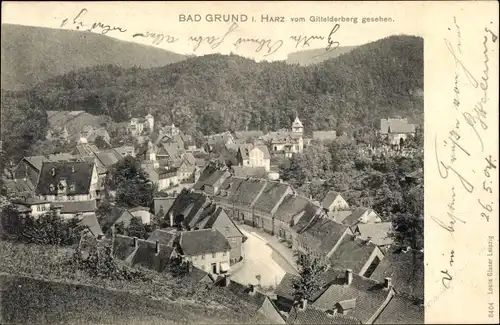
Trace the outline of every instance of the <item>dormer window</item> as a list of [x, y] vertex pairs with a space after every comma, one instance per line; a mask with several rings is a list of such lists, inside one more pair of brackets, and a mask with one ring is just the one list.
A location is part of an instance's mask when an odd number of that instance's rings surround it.
[[49, 187], [50, 191], [55, 191], [55, 186], [52, 184], [51, 183]]
[[75, 171], [75, 167], [73, 166], [71, 168], [73, 174]]
[[72, 191], [75, 191], [75, 185], [73, 184], [71, 184], [69, 188], [71, 192]]
[[59, 183], [58, 187], [60, 191], [61, 190], [64, 190], [65, 186], [63, 183]]

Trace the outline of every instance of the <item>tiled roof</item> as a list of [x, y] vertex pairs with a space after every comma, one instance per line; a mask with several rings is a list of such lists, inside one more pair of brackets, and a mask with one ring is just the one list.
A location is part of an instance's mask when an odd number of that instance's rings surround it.
[[348, 228], [347, 226], [340, 225], [326, 218], [317, 218], [298, 236], [299, 240], [307, 245], [307, 247], [313, 251], [321, 253], [329, 253], [340, 239], [342, 235]]
[[410, 249], [405, 252], [401, 247], [392, 247], [381, 262], [377, 267], [371, 277], [379, 281], [383, 281], [385, 277], [391, 277], [392, 284], [397, 292], [401, 294], [416, 298], [423, 299], [424, 295], [424, 254], [418, 250]]
[[62, 153], [60, 154], [49, 155], [43, 156], [35, 156], [25, 157], [23, 158], [39, 171], [41, 171], [43, 162], [48, 162], [69, 161], [75, 161], [79, 160], [77, 156], [69, 154]]
[[45, 200], [41, 200], [36, 198], [30, 197], [26, 197], [28, 198], [20, 199], [14, 199], [10, 201], [13, 203], [18, 204], [26, 206], [38, 205], [39, 204], [49, 203], [49, 202]]
[[343, 224], [353, 226], [351, 225], [355, 225], [358, 221], [358, 220], [365, 212], [369, 214], [370, 213], [375, 211], [369, 208], [356, 208], [356, 209], [352, 211], [352, 213], [343, 220], [342, 221]]
[[265, 178], [267, 175], [267, 171], [266, 173], [265, 167], [257, 167], [237, 166], [232, 166], [232, 170], [234, 174], [235, 175], [233, 176], [247, 178], [245, 177]]
[[115, 206], [111, 207], [111, 211], [107, 217], [101, 222], [101, 226], [111, 226], [116, 224], [119, 220], [125, 222], [123, 223], [128, 223], [134, 216], [126, 209], [121, 207]]
[[293, 307], [290, 312], [289, 316], [287, 320], [287, 324], [361, 324], [361, 321], [355, 318], [348, 315], [344, 315], [338, 313], [334, 315], [326, 312], [322, 310], [318, 309], [313, 306], [308, 306], [306, 309], [302, 310], [296, 307]]
[[[170, 209], [174, 203], [176, 199], [175, 197], [156, 197], [158, 198], [154, 198], [154, 214], [157, 216], [164, 217]], [[160, 214], [161, 210], [163, 213]]]
[[139, 266], [159, 272], [163, 272], [168, 264], [173, 253], [175, 249], [171, 246], [159, 244], [159, 252], [160, 253], [156, 254], [156, 243], [154, 242], [139, 240], [138, 247], [131, 261], [133, 265]]
[[4, 180], [4, 185], [7, 192], [7, 194], [13, 194], [28, 193], [33, 191], [34, 190], [34, 186], [33, 185], [29, 179], [16, 179], [12, 180]]
[[237, 191], [239, 187], [245, 179], [244, 178], [234, 177], [228, 177], [222, 184], [218, 192], [214, 197], [215, 201], [225, 201], [230, 202], [233, 200], [234, 196]]
[[280, 206], [276, 211], [275, 215], [274, 215], [276, 219], [287, 223], [290, 223], [293, 217], [302, 213], [306, 211], [307, 206], [309, 205], [309, 201], [305, 198], [301, 196], [287, 195]]
[[57, 206], [61, 207], [61, 213], [65, 214], [89, 212], [94, 212], [96, 209], [96, 201], [94, 200], [87, 200], [85, 201], [56, 201], [52, 203], [53, 206]]
[[376, 314], [378, 309], [383, 306], [391, 291], [384, 289], [383, 284], [361, 277], [353, 273], [351, 285], [345, 284], [345, 278], [343, 284], [333, 284], [312, 304], [317, 308], [327, 310], [331, 309], [339, 302], [356, 298], [355, 307], [349, 312], [349, 316], [359, 319], [362, 323], [366, 323]]
[[374, 250], [378, 249], [376, 245], [372, 243], [367, 243], [364, 241], [355, 239], [355, 236], [346, 236], [341, 242], [337, 248], [332, 255], [330, 259], [332, 267], [340, 269], [351, 269], [354, 273], [358, 274], [366, 263]]
[[219, 230], [226, 238], [237, 237], [243, 237], [243, 235], [239, 229], [229, 217], [225, 211], [222, 207], [217, 207], [214, 213], [208, 216], [203, 220], [199, 222], [197, 226], [201, 229], [210, 229], [214, 228]]
[[213, 279], [210, 274], [198, 268], [194, 267], [193, 267], [191, 271], [192, 272], [185, 273], [182, 278], [183, 283], [189, 285], [194, 286], [198, 284], [204, 280], [206, 280], [209, 282], [213, 282]]
[[48, 114], [48, 121], [51, 128], [61, 128], [65, 127], [71, 135], [79, 135], [84, 128], [89, 125], [98, 128], [105, 119], [101, 116], [95, 116], [83, 111], [46, 111], [52, 113]]
[[235, 204], [242, 206], [250, 207], [264, 188], [266, 184], [266, 182], [260, 179], [247, 179], [241, 183], [234, 195], [233, 198]]
[[298, 280], [300, 278], [297, 276], [289, 273], [285, 273], [285, 274], [281, 281], [278, 285], [275, 290], [275, 294], [291, 301], [295, 300], [294, 299], [294, 281]]
[[313, 135], [312, 136], [314, 140], [322, 141], [331, 140], [335, 140], [336, 138], [336, 131], [313, 131]]
[[254, 145], [250, 143], [245, 143], [243, 144], [239, 144], [237, 149], [238, 151], [241, 155], [242, 159], [248, 159], [250, 150], [254, 147]]
[[204, 230], [199, 230], [182, 232], [180, 238], [180, 242], [179, 244], [182, 251], [184, 255], [191, 256], [212, 253], [229, 251], [231, 248], [227, 240], [222, 233], [217, 230], [213, 229], [202, 229]]
[[342, 223], [343, 221], [344, 220], [352, 214], [352, 211], [347, 210], [345, 211], [329, 211], [327, 214], [328, 216], [336, 222], [338, 223]]
[[329, 191], [323, 200], [321, 204], [324, 209], [329, 208], [330, 206], [334, 201], [340, 194], [339, 192], [333, 191]]
[[[86, 162], [44, 162], [42, 168], [36, 190], [36, 194], [45, 195], [56, 195], [58, 190], [67, 191], [71, 194], [88, 194], [89, 192], [94, 164]], [[60, 189], [59, 185], [63, 180], [66, 181], [66, 188]]]
[[94, 237], [96, 237], [104, 235], [98, 222], [97, 218], [95, 214], [89, 214], [83, 216], [80, 222], [80, 224], [86, 227], [91, 232]]
[[270, 159], [270, 155], [268, 147], [265, 145], [258, 145], [254, 147], [258, 149], [263, 153], [263, 159]]
[[306, 208], [305, 212], [298, 221], [297, 223], [292, 226], [292, 230], [293, 230], [298, 233], [302, 232], [305, 228], [307, 226], [313, 222], [315, 218], [321, 218], [318, 214], [320, 208], [309, 202], [309, 203]]
[[251, 138], [258, 138], [264, 135], [263, 131], [255, 130], [253, 131], [236, 131], [235, 134], [235, 138], [238, 139], [243, 139], [245, 140]]
[[114, 239], [114, 244], [113, 253], [115, 257], [121, 260], [125, 260], [131, 256], [133, 254], [136, 249], [134, 245], [134, 239], [131, 237], [120, 235], [117, 234]]
[[275, 212], [278, 207], [278, 205], [285, 195], [291, 191], [289, 184], [277, 182], [267, 181], [265, 187], [263, 191], [256, 202], [254, 208], [260, 212], [271, 213]]
[[394, 296], [386, 307], [375, 321], [374, 324], [425, 324], [425, 318], [424, 307], [418, 303], [412, 301], [403, 297], [397, 295]]
[[249, 287], [233, 281], [230, 281], [229, 285], [226, 288], [234, 294], [239, 300], [244, 301], [250, 305], [255, 311], [261, 308], [266, 298], [266, 296], [260, 292], [250, 293], [250, 289]]
[[366, 239], [370, 238], [371, 242], [379, 246], [388, 245], [393, 243], [393, 239], [389, 235], [392, 228], [392, 222], [381, 222], [377, 223], [364, 224], [360, 223], [356, 225], [357, 230], [359, 233], [359, 238]]
[[158, 241], [163, 245], [172, 245], [173, 242], [176, 236], [176, 234], [165, 230], [157, 229], [151, 233], [147, 240], [151, 242], [155, 242]]

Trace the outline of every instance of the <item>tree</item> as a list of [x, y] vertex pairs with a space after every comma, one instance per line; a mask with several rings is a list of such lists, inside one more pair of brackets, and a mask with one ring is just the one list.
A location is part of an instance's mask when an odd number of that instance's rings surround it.
[[403, 205], [403, 212], [395, 216], [392, 221], [394, 229], [392, 235], [395, 240], [399, 245], [406, 246], [416, 249], [422, 249], [424, 246], [424, 199], [423, 186], [418, 186], [403, 196], [404, 207]]
[[116, 191], [116, 203], [121, 206], [129, 208], [140, 206], [148, 207], [152, 206], [154, 189], [153, 183], [148, 178], [145, 171], [141, 167], [139, 161], [129, 155], [112, 166], [108, 172], [106, 183], [107, 190]]
[[323, 258], [314, 256], [310, 254], [303, 254], [297, 251], [295, 254], [299, 271], [299, 278], [293, 281], [294, 295], [295, 302], [304, 299], [308, 299], [322, 287], [321, 276], [326, 270], [327, 265]]
[[147, 239], [148, 235], [147, 229], [140, 218], [135, 217], [130, 220], [129, 228], [128, 226], [127, 231], [128, 236], [132, 237], [136, 237], [144, 239]]

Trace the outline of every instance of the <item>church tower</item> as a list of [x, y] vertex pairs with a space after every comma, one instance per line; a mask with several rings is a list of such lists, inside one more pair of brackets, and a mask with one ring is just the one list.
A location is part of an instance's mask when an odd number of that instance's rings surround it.
[[292, 132], [294, 133], [301, 134], [302, 136], [304, 129], [303, 125], [302, 123], [298, 117], [298, 115], [297, 113], [294, 122], [293, 120], [292, 127]]
[[152, 131], [153, 133], [154, 127], [154, 117], [149, 113], [145, 118], [148, 123], [148, 125], [151, 133]]

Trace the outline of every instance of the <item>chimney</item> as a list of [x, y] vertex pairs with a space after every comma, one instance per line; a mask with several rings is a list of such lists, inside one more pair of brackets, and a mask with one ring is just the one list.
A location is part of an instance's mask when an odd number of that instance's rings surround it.
[[158, 240], [156, 242], [156, 254], [158, 255], [160, 251], [160, 244]]
[[307, 299], [302, 298], [299, 302], [299, 309], [301, 310], [305, 310], [307, 307]]
[[136, 249], [138, 246], [138, 238], [137, 237], [133, 237], [133, 244]]
[[332, 317], [336, 315], [338, 313], [337, 308], [338, 307], [333, 307], [335, 308], [326, 311], [327, 316]]
[[188, 271], [190, 274], [193, 270], [193, 263], [190, 261], [186, 262], [188, 263]]
[[252, 295], [256, 293], [256, 290], [255, 285], [251, 284], [249, 286], [249, 294]]
[[170, 226], [173, 227], [174, 225], [174, 219], [173, 214], [171, 211], [169, 214]]
[[353, 274], [351, 269], [347, 269], [345, 272], [346, 282], [347, 285], [350, 285], [352, 282], [353, 278]]
[[231, 281], [229, 276], [227, 273], [225, 276], [224, 274], [223, 285], [224, 287], [228, 287], [229, 286]]
[[392, 281], [391, 277], [385, 277], [384, 280], [384, 289], [390, 289], [392, 286]]
[[52, 176], [55, 176], [56, 175], [55, 170], [55, 168], [51, 168], [51, 172]]

